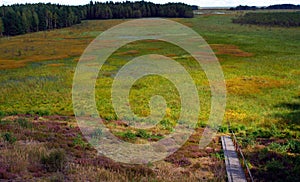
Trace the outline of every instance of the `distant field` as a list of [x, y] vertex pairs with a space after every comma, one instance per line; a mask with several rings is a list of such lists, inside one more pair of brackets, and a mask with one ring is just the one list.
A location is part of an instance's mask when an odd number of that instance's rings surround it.
[[[205, 38], [215, 52], [220, 61], [226, 78], [228, 97], [226, 113], [220, 132], [228, 132], [227, 123], [231, 123], [232, 128], [237, 134], [252, 170], [254, 177], [259, 181], [266, 181], [284, 179], [288, 181], [295, 181], [300, 180], [299, 172], [300, 168], [300, 69], [300, 28], [261, 27], [257, 26], [242, 26], [231, 22], [235, 15], [214, 15], [210, 16], [198, 16], [192, 19], [173, 19], [192, 28]], [[77, 62], [86, 47], [98, 34], [125, 20], [107, 20], [105, 21], [85, 21], [81, 24], [65, 29], [36, 33], [13, 37], [0, 38], [0, 115], [6, 120], [15, 120], [5, 116], [17, 115], [21, 118], [25, 115], [30, 115], [28, 120], [34, 120], [33, 116], [51, 117], [55, 115], [73, 117], [72, 101], [72, 81]], [[123, 47], [112, 55], [102, 69], [97, 80], [96, 89], [97, 106], [101, 117], [105, 119], [113, 132], [119, 137], [134, 143], [145, 142], [148, 138], [156, 139], [171, 131], [179, 115], [180, 99], [174, 86], [168, 81], [160, 77], [150, 76], [142, 79], [134, 84], [130, 97], [133, 111], [140, 116], [147, 116], [149, 112], [148, 102], [152, 93], [160, 93], [166, 98], [168, 107], [164, 122], [152, 130], [139, 131], [122, 126], [115, 128], [114, 122], [119, 118], [114, 114], [110, 98], [110, 88], [115, 74], [119, 68], [134, 57], [152, 53], [161, 54], [173, 58], [185, 67], [196, 82], [201, 102], [201, 112], [198, 125], [199, 129], [205, 126], [210, 110], [210, 90], [208, 82], [204, 73], [194, 60], [187, 56], [187, 53], [179, 48], [160, 41], [142, 41], [132, 43]], [[216, 177], [221, 180], [225, 179], [217, 175], [217, 170], [223, 170], [222, 157], [218, 151], [210, 155], [203, 155], [218, 164], [215, 170], [206, 166], [200, 169], [211, 171], [209, 179]], [[20, 132], [19, 128], [0, 121], [1, 135], [11, 132]], [[176, 157], [167, 159], [169, 163], [162, 165], [176, 164]], [[194, 167], [190, 164], [185, 166], [191, 174]], [[38, 139], [37, 135], [28, 134], [28, 138]], [[21, 134], [17, 134], [17, 139], [24, 140]], [[77, 140], [74, 145], [84, 145]], [[44, 131], [38, 135], [49, 135]], [[180, 157], [184, 158], [186, 153], [182, 152]], [[39, 126], [33, 130], [39, 132]], [[146, 138], [140, 137], [146, 133]], [[215, 146], [220, 146], [217, 140]], [[72, 155], [80, 151], [73, 151]], [[51, 143], [50, 148], [55, 148]], [[165, 87], [159, 87], [162, 83]], [[8, 137], [2, 137], [4, 141]], [[171, 90], [174, 94], [170, 95]], [[57, 121], [62, 119], [53, 119]]]

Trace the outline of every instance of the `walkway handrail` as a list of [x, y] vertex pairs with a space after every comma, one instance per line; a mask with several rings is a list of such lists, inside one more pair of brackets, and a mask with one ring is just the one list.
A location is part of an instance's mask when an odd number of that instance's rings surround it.
[[251, 182], [254, 182], [254, 180], [249, 167], [244, 156], [242, 151], [238, 143], [236, 136], [233, 131], [231, 131], [233, 138], [233, 142], [236, 149], [241, 156], [243, 161], [243, 163], [246, 167], [248, 174], [250, 178]]

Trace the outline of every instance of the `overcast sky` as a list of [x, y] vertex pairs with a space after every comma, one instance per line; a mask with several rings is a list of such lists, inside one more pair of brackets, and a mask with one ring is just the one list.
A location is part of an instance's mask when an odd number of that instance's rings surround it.
[[[299, 0], [173, 0], [149, 0], [149, 1], [162, 4], [170, 2], [183, 2], [187, 4], [194, 5], [196, 5], [204, 7], [215, 7], [219, 6], [222, 7], [243, 5], [256, 6], [265, 6], [277, 4], [300, 4]], [[66, 0], [15, 0], [0, 0], [1, 5], [5, 4], [6, 5], [18, 3], [20, 4], [23, 3], [39, 3], [37, 2], [49, 3], [47, 2], [56, 3], [70, 5], [82, 5], [87, 4], [91, 1], [89, 0], [72, 0], [74, 1]], [[124, 0], [112, 0], [115, 2], [126, 1]], [[105, 2], [108, 0], [97, 0], [100, 2]]]

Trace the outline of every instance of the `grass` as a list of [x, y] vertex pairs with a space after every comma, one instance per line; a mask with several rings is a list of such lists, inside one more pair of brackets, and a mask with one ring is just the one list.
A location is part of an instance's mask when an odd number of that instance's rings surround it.
[[[300, 82], [299, 62], [300, 52], [300, 28], [262, 27], [253, 25], [249, 26], [244, 26], [232, 23], [233, 15], [198, 16], [192, 19], [173, 19], [193, 28], [209, 43], [219, 59], [223, 69], [227, 85], [227, 107], [223, 125], [219, 130], [225, 133], [229, 131], [227, 125], [231, 122], [231, 127], [237, 134], [249, 163], [252, 167], [254, 177], [260, 181], [275, 180], [271, 177], [278, 173], [277, 179], [300, 179], [297, 170], [299, 166], [299, 140], [300, 133], [299, 118], [300, 92], [299, 88]], [[42, 116], [50, 118], [54, 115], [71, 117], [73, 115], [71, 90], [74, 71], [80, 55], [91, 40], [106, 29], [124, 20], [107, 20], [105, 21], [86, 21], [81, 24], [70, 28], [0, 39], [0, 116], [28, 115], [37, 117]], [[135, 130], [119, 119], [114, 112], [110, 98], [110, 89], [115, 75], [122, 66], [135, 57], [152, 53], [165, 55], [176, 60], [186, 68], [196, 83], [201, 103], [201, 112], [198, 123], [199, 128], [204, 127], [210, 113], [210, 90], [205, 74], [192, 58], [188, 57], [185, 51], [175, 46], [159, 41], [138, 41], [125, 46], [113, 54], [106, 63], [99, 74], [96, 85], [97, 106], [100, 116], [106, 120], [106, 124], [110, 130], [122, 139], [135, 143], [141, 143], [158, 140], [165, 135], [171, 132], [180, 113], [180, 98], [176, 88], [170, 81], [158, 76], [150, 76], [144, 77], [135, 83], [130, 93], [131, 108], [138, 116], [147, 116], [151, 113], [148, 103], [152, 95], [160, 93], [166, 100], [167, 106], [166, 115], [157, 127], [145, 130]], [[161, 164], [155, 164], [162, 167], [155, 174], [160, 177], [154, 178], [162, 181], [176, 179], [176, 175], [172, 176], [169, 171], [180, 170], [181, 163], [185, 168], [180, 174], [190, 173], [194, 170], [200, 168], [202, 172], [195, 174], [199, 179], [204, 176], [223, 179], [212, 166], [216, 164], [219, 171], [223, 165], [219, 162], [222, 157], [217, 150], [215, 155], [209, 155], [210, 149], [198, 151], [193, 147], [198, 142], [195, 138], [195, 143], [188, 142], [185, 149], [179, 151]], [[11, 118], [6, 122], [0, 122], [2, 136], [12, 132], [17, 141], [8, 142], [7, 136], [0, 138], [10, 145], [15, 145], [23, 138], [31, 136], [30, 132], [34, 132], [34, 138], [40, 142], [46, 142], [49, 136], [61, 138], [66, 137], [61, 134], [56, 135], [52, 132], [56, 131], [54, 123], [41, 123], [38, 129], [24, 120], [16, 120]], [[75, 179], [89, 179], [95, 171], [99, 172], [95, 179], [102, 175], [104, 180], [109, 179], [114, 180], [116, 175], [125, 180], [136, 173], [121, 173], [116, 174], [113, 170], [115, 163], [110, 164], [109, 170], [91, 165], [82, 165], [75, 162], [69, 162], [69, 169], [75, 171], [81, 169], [87, 170], [86, 174], [81, 174], [83, 178], [73, 173], [58, 172], [54, 174], [58, 178], [67, 174]], [[83, 148], [90, 148], [79, 135], [78, 131], [64, 141], [50, 142], [48, 148], [64, 148], [69, 156], [88, 158], [88, 154], [82, 152]], [[100, 137], [103, 131], [96, 131], [92, 137]], [[21, 129], [26, 130], [27, 134], [15, 132]], [[41, 131], [44, 125], [49, 131]], [[218, 149], [219, 145], [209, 146]], [[147, 175], [138, 177], [153, 178]], [[11, 130], [10, 122], [15, 125]], [[129, 121], [137, 118], [125, 118]], [[9, 176], [14, 173], [4, 172]], [[76, 127], [69, 130], [76, 130]], [[205, 160], [209, 161], [209, 166]], [[285, 171], [283, 175], [280, 171]]]

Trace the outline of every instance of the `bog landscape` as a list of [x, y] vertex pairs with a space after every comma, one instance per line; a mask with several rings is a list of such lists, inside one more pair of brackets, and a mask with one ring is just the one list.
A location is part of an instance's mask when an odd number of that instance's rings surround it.
[[[246, 171], [247, 165], [255, 181], [300, 181], [300, 10], [299, 6], [275, 6], [268, 8], [258, 8], [243, 6], [230, 9], [205, 10], [182, 4], [155, 5], [151, 3], [141, 2], [131, 3], [127, 2], [122, 4], [104, 3], [94, 3], [84, 6], [73, 6], [69, 7], [47, 4], [3, 6], [0, 10], [0, 104], [0, 181], [171, 181], [227, 181], [228, 177], [226, 171], [224, 155], [220, 137], [234, 133], [246, 160], [243, 165], [247, 179], [251, 180]], [[161, 161], [144, 164], [126, 164], [115, 161], [103, 155], [99, 155], [81, 132], [73, 112], [72, 95], [73, 79], [77, 64], [85, 49], [98, 35], [114, 26], [136, 18], [148, 18], [160, 17], [175, 21], [191, 28], [204, 38], [216, 55], [224, 72], [227, 92], [227, 99], [225, 115], [216, 135], [208, 146], [199, 150], [199, 141], [207, 124], [211, 110], [211, 92], [210, 83], [200, 65], [183, 49], [170, 43], [157, 40], [143, 40], [130, 43], [120, 48], [110, 56], [99, 72], [95, 88], [95, 96], [98, 112], [107, 128], [120, 139], [137, 145], [158, 141], [173, 132], [180, 114], [180, 96], [175, 86], [167, 79], [154, 75], [145, 76], [134, 83], [129, 94], [131, 110], [138, 116], [145, 117], [150, 114], [149, 101], [153, 95], [160, 95], [165, 98], [167, 106], [164, 117], [155, 127], [148, 129], [140, 129], [129, 126], [127, 122], [136, 118], [120, 119], [115, 113], [111, 101], [111, 89], [115, 76], [121, 68], [133, 58], [149, 54], [159, 54], [170, 58], [181, 64], [193, 78], [199, 94], [201, 112], [194, 133], [180, 149]], [[93, 132], [93, 138], [101, 137], [104, 132], [100, 129]], [[123, 11], [116, 13], [118, 7], [122, 7]]]

